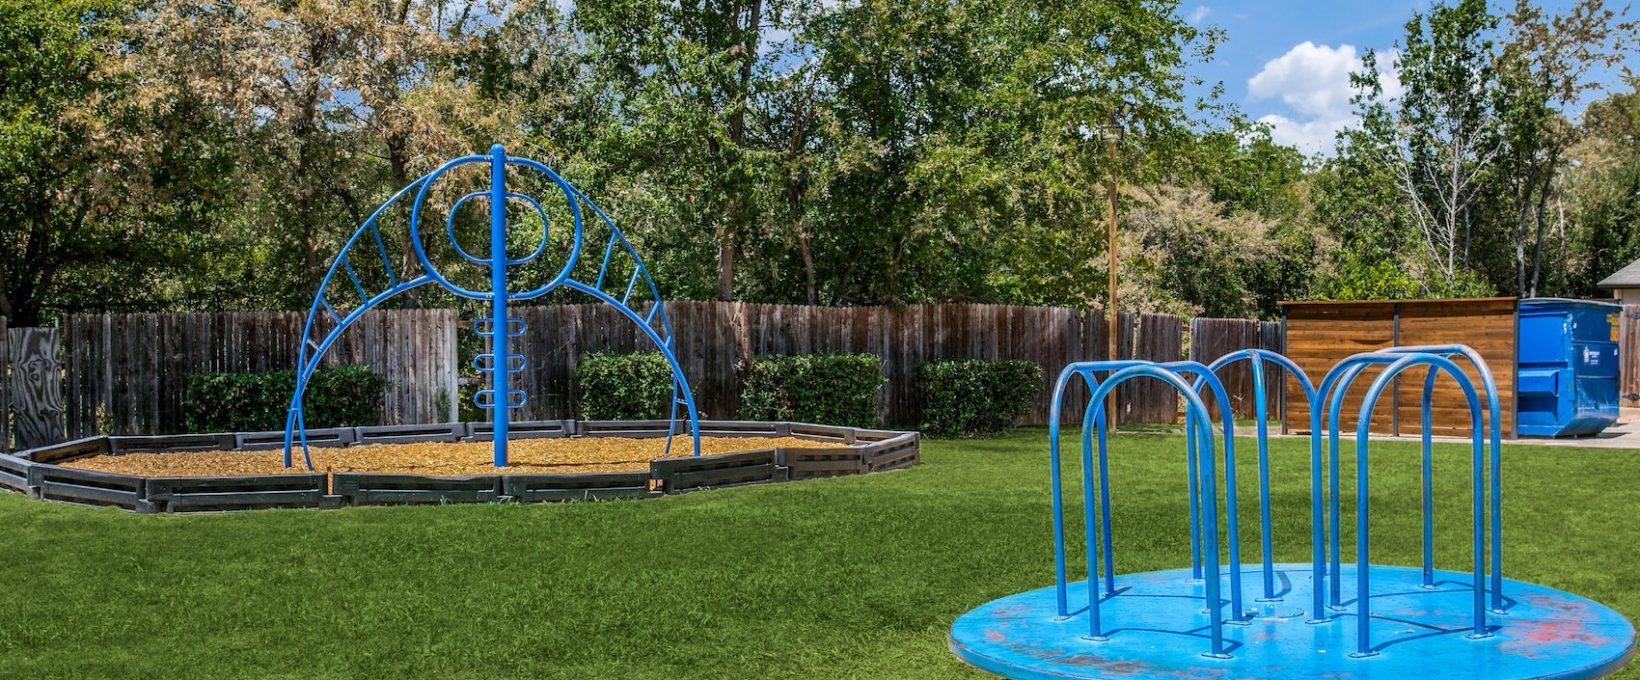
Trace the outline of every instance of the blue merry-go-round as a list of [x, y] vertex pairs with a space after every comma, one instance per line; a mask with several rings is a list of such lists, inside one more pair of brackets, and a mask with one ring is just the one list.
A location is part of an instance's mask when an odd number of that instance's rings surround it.
[[[1206, 365], [1198, 362], [1097, 361], [1067, 365], [1055, 385], [1049, 430], [1055, 585], [991, 601], [955, 619], [948, 642], [959, 658], [977, 667], [1012, 678], [1586, 678], [1607, 675], [1625, 664], [1635, 651], [1635, 629], [1619, 613], [1588, 598], [1503, 577], [1499, 394], [1485, 361], [1469, 346], [1394, 347], [1355, 355], [1331, 368], [1318, 386], [1288, 357], [1258, 349], [1237, 351]], [[1136, 379], [1159, 380], [1180, 393], [1185, 405], [1185, 468], [1190, 544], [1189, 567], [1118, 576], [1113, 548], [1105, 415], [1099, 405], [1119, 384]], [[1416, 567], [1372, 564], [1369, 524], [1370, 421], [1375, 406], [1403, 372], [1424, 371], [1422, 402], [1422, 563]], [[1300, 389], [1309, 407], [1310, 563], [1274, 563], [1265, 373], [1267, 366], [1279, 367]], [[1470, 414], [1471, 560], [1461, 572], [1435, 568], [1431, 409], [1435, 383], [1442, 375], [1459, 384]], [[1229, 396], [1216, 373], [1242, 360], [1250, 367], [1255, 397], [1260, 563], [1242, 564], [1234, 424]], [[1060, 414], [1067, 391], [1080, 382], [1092, 392], [1082, 423], [1082, 494], [1087, 573], [1076, 579], [1067, 564], [1064, 483], [1061, 473]], [[1340, 432], [1346, 392], [1364, 374], [1373, 375], [1355, 421], [1354, 560], [1345, 564], [1341, 553]], [[1222, 416], [1217, 438], [1203, 390]]]

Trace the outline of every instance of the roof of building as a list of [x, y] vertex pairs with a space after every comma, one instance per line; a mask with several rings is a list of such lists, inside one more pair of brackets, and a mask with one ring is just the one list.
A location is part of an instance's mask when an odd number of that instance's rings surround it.
[[1600, 289], [1617, 289], [1640, 288], [1640, 260], [1637, 260], [1609, 276], [1597, 284]]

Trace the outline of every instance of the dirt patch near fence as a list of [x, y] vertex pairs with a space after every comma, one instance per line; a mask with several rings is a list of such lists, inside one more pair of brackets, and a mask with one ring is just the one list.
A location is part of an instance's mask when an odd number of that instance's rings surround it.
[[[431, 476], [496, 475], [490, 442], [374, 444], [337, 448], [311, 447], [314, 471], [329, 473], [342, 472], [404, 473]], [[549, 474], [636, 471], [647, 470], [650, 461], [662, 458], [666, 441], [659, 438], [595, 437], [512, 440], [509, 445], [509, 466], [498, 471], [502, 474]], [[102, 455], [62, 462], [64, 467], [149, 477], [190, 477], [301, 474], [307, 472], [299, 457], [292, 468], [284, 468], [282, 450], [260, 451], [206, 451]], [[702, 456], [781, 447], [839, 447], [843, 445], [791, 437], [701, 437]], [[692, 453], [689, 436], [674, 437], [670, 457], [686, 457]]]

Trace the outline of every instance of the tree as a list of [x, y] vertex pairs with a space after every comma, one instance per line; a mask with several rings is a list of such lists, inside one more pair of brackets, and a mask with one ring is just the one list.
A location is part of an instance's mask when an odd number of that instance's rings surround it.
[[[277, 263], [256, 274], [268, 282], [266, 295], [285, 307], [305, 305], [324, 273], [329, 255], [370, 213], [378, 203], [445, 158], [483, 148], [517, 127], [508, 109], [491, 101], [481, 108], [477, 85], [455, 72], [461, 59], [482, 46], [472, 33], [483, 28], [474, 14], [505, 16], [509, 8], [473, 0], [464, 4], [411, 0], [363, 5], [337, 0], [288, 3], [275, 0], [244, 0], [228, 3], [194, 0], [163, 0], [134, 19], [143, 45], [134, 68], [144, 74], [166, 74], [171, 96], [197, 97], [233, 128], [237, 161], [247, 171], [240, 239], [258, 252], [249, 259]], [[402, 271], [414, 260], [410, 242], [396, 243], [397, 265]]]
[[[1217, 35], [1196, 30], [1175, 13], [1175, 3], [1050, 2], [1032, 3], [923, 1], [847, 3], [812, 25], [806, 39], [820, 55], [820, 106], [829, 149], [824, 153], [823, 224], [817, 228], [816, 259], [832, 265], [820, 273], [821, 299], [839, 303], [903, 303], [930, 300], [1000, 300], [1030, 303], [1083, 304], [1102, 298], [1104, 274], [1104, 180], [1114, 170], [1127, 182], [1155, 182], [1170, 172], [1194, 140], [1185, 122], [1184, 65], [1210, 55]], [[1097, 130], [1124, 100], [1131, 105], [1121, 163], [1111, 168]]]
[[662, 0], [621, 0], [578, 4], [573, 16], [576, 27], [586, 34], [597, 77], [611, 89], [610, 100], [619, 102], [618, 122], [604, 131], [604, 153], [632, 159], [626, 164], [674, 198], [687, 202], [672, 212], [687, 218], [689, 231], [711, 233], [716, 241], [717, 298], [728, 300], [736, 298], [736, 257], [760, 210], [759, 190], [769, 174], [774, 153], [756, 139], [750, 124], [759, 114], [762, 94], [771, 87], [774, 69], [788, 45], [774, 34], [793, 29], [785, 21], [805, 15], [804, 0], [736, 0], [701, 2]]
[[1555, 192], [1555, 183], [1567, 165], [1567, 150], [1576, 142], [1580, 129], [1568, 119], [1567, 113], [1601, 85], [1588, 77], [1592, 69], [1616, 66], [1627, 56], [1627, 47], [1634, 43], [1636, 23], [1617, 20], [1617, 14], [1605, 7], [1604, 0], [1579, 0], [1562, 15], [1549, 15], [1527, 0], [1519, 0], [1507, 18], [1508, 38], [1499, 55], [1498, 107], [1504, 146], [1498, 176], [1513, 221], [1514, 290], [1525, 296], [1537, 296], [1541, 282], [1550, 202]]
[[1467, 276], [1478, 201], [1484, 197], [1486, 175], [1502, 152], [1502, 140], [1498, 137], [1499, 115], [1492, 105], [1497, 89], [1491, 32], [1498, 20], [1488, 12], [1484, 0], [1460, 0], [1456, 6], [1436, 5], [1427, 16], [1417, 15], [1406, 24], [1405, 45], [1395, 63], [1404, 92], [1398, 102], [1391, 102], [1384, 89], [1373, 52], [1366, 53], [1362, 71], [1351, 76], [1358, 92], [1355, 100], [1362, 113], [1366, 151], [1388, 170], [1407, 208], [1404, 214], [1414, 227], [1424, 256], [1418, 262], [1431, 269], [1432, 288], [1457, 289]]
[[200, 141], [214, 132], [209, 124], [190, 124], [192, 101], [147, 98], [125, 65], [135, 45], [126, 31], [130, 8], [115, 0], [5, 0], [0, 3], [0, 312], [15, 325], [39, 325], [53, 313], [86, 309], [145, 308], [183, 294], [172, 283], [177, 272], [202, 272], [200, 253], [211, 246], [212, 216], [224, 206], [221, 177], [222, 158]]
[[1566, 154], [1578, 162], [1564, 173], [1556, 186], [1557, 203], [1563, 195], [1566, 203], [1555, 207], [1556, 220], [1566, 231], [1560, 242], [1568, 255], [1561, 257], [1560, 266], [1549, 268], [1551, 272], [1564, 269], [1564, 295], [1606, 297], [1610, 292], [1597, 290], [1593, 284], [1640, 258], [1640, 93], [1634, 92], [1635, 78], [1629, 77], [1630, 90], [1590, 103], [1584, 115], [1577, 142]]

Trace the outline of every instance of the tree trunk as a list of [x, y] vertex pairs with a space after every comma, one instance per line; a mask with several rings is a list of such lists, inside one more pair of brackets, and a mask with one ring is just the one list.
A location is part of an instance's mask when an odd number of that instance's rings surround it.
[[1558, 159], [1558, 152], [1553, 152], [1550, 157], [1542, 172], [1542, 176], [1535, 213], [1536, 224], [1531, 273], [1531, 297], [1536, 297], [1541, 276], [1541, 266], [1547, 202], [1551, 191], [1553, 175], [1552, 169], [1556, 166]]
[[[408, 141], [403, 133], [388, 136], [387, 143], [391, 187], [389, 191], [396, 192], [410, 183], [408, 164]], [[415, 246], [407, 229], [401, 248], [397, 272], [412, 272], [419, 264], [415, 251]], [[421, 307], [419, 297], [420, 289], [410, 289], [400, 296], [403, 300], [402, 305], [406, 308], [417, 308]]]
[[718, 259], [719, 280], [718, 291], [718, 298], [723, 301], [734, 301], [734, 276], [735, 260], [733, 231], [726, 227], [719, 230]]
[[816, 274], [811, 245], [811, 238], [806, 228], [800, 231], [799, 242], [799, 247], [804, 267], [806, 290], [806, 304], [813, 306], [818, 304], [817, 299]]

